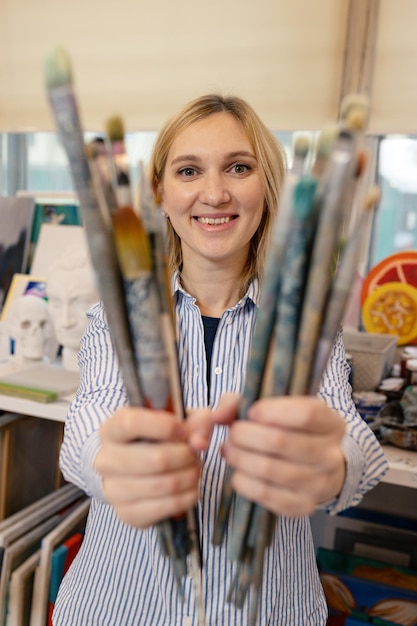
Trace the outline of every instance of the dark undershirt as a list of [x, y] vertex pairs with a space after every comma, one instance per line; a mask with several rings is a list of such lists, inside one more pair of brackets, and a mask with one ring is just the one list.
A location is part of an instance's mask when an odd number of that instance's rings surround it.
[[207, 316], [202, 316], [202, 318], [204, 329], [204, 340], [206, 353], [207, 365], [207, 374], [208, 396], [208, 403], [210, 398], [210, 384], [211, 368], [212, 352], [214, 339], [220, 319], [220, 318], [209, 317]]

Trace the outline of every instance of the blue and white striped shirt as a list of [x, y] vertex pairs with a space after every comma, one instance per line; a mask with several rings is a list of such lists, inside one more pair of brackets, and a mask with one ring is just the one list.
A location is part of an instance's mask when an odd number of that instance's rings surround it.
[[[81, 382], [75, 399], [69, 409], [60, 459], [63, 475], [93, 497], [83, 545], [61, 585], [54, 612], [53, 626], [184, 626], [197, 624], [192, 581], [185, 580], [185, 602], [180, 601], [170, 563], [161, 553], [155, 529], [138, 530], [120, 521], [103, 497], [100, 479], [92, 467], [99, 445], [98, 426], [119, 407], [127, 401], [103, 308], [99, 303], [88, 312], [89, 323], [82, 341], [80, 356]], [[262, 626], [322, 626], [326, 623], [327, 609], [317, 570], [309, 517], [289, 518], [282, 516], [277, 521], [275, 534], [266, 556], [257, 625]], [[332, 514], [358, 503], [366, 491], [375, 486], [387, 469], [387, 464], [377, 440], [356, 411], [351, 399], [343, 343], [339, 333], [319, 392], [326, 403], [343, 414], [348, 424], [343, 446], [347, 462], [347, 475], [342, 494], [327, 507]], [[215, 548], [210, 541], [226, 466], [218, 450], [226, 435], [226, 427], [216, 427], [210, 446], [205, 456], [202, 471], [199, 509], [207, 626], [248, 626], [250, 597], [241, 611], [225, 600], [235, 571], [234, 564], [227, 559], [227, 534], [223, 545]], [[211, 405], [216, 406], [223, 392], [242, 392], [254, 325], [258, 287], [255, 282], [238, 304], [222, 314], [214, 341], [211, 370]], [[190, 408], [207, 406], [207, 381], [203, 323], [195, 299], [183, 291], [176, 276], [173, 283], [177, 318], [178, 347], [185, 405]]]

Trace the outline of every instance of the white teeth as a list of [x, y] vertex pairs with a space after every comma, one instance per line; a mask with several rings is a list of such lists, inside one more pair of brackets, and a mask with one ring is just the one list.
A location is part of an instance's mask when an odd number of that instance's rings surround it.
[[200, 217], [196, 219], [201, 223], [209, 225], [218, 225], [226, 223], [232, 220], [232, 217], [212, 218], [204, 217]]

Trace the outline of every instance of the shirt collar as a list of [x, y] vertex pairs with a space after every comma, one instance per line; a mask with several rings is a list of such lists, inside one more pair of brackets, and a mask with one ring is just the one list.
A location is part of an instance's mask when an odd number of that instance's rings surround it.
[[[246, 293], [243, 297], [240, 302], [243, 303], [248, 300], [250, 300], [256, 305], [258, 305], [259, 297], [260, 287], [258, 279], [254, 279], [250, 284]], [[171, 279], [171, 291], [173, 296], [179, 293], [183, 294], [185, 297], [195, 299], [182, 287], [180, 279], [180, 274], [178, 270], [176, 270], [173, 275]]]

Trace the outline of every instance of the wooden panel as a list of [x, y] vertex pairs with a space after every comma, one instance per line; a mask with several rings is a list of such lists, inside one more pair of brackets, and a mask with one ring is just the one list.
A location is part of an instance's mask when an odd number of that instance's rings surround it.
[[123, 115], [128, 130], [154, 130], [176, 109], [191, 98], [212, 90], [232, 92], [247, 98], [271, 127], [278, 130], [315, 129], [337, 117], [346, 22], [347, 0], [291, 0], [242, 0], [238, 3], [222, 1], [166, 0], [120, 0], [116, 3], [79, 0], [60, 2], [52, 0], [0, 0], [0, 130], [54, 129], [43, 87], [43, 59], [55, 44], [64, 45], [71, 55], [84, 125], [89, 130], [102, 130], [105, 120], [115, 112]]

